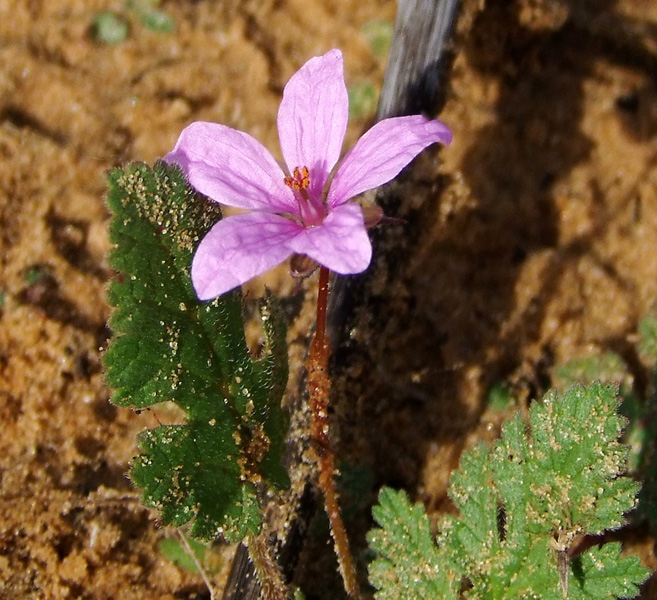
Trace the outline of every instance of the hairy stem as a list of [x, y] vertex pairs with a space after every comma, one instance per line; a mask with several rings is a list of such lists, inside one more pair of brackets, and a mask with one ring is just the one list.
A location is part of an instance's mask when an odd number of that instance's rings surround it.
[[328, 372], [330, 353], [330, 342], [326, 335], [326, 315], [329, 287], [329, 270], [322, 266], [319, 275], [319, 283], [316, 330], [311, 343], [307, 362], [308, 380], [311, 414], [311, 434], [315, 445], [319, 469], [318, 484], [324, 496], [326, 509], [341, 573], [346, 590], [353, 599], [361, 598], [354, 564], [340, 511], [335, 484], [335, 457], [330, 447], [329, 435], [328, 412], [329, 397], [331, 384]]
[[248, 548], [250, 557], [254, 566], [256, 574], [261, 586], [262, 596], [265, 600], [288, 600], [287, 589], [277, 563], [272, 554], [271, 544], [267, 538], [267, 530], [264, 524], [261, 530], [257, 535], [249, 533], [246, 539], [246, 544]]

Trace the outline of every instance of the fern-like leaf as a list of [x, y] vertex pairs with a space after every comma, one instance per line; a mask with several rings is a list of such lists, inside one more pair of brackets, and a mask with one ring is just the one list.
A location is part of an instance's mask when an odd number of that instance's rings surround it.
[[368, 534], [368, 541], [371, 547], [377, 554], [377, 559], [370, 564], [369, 572], [371, 583], [380, 590], [376, 597], [380, 600], [433, 600], [437, 598], [448, 600], [457, 598], [458, 584], [443, 568], [444, 564], [433, 541], [428, 519], [421, 505], [411, 505], [405, 493], [384, 488], [379, 495], [379, 505], [373, 508], [373, 515], [379, 526]]
[[[579, 537], [616, 529], [624, 523], [624, 515], [635, 506], [638, 487], [625, 473], [628, 449], [618, 441], [626, 420], [617, 413], [619, 403], [615, 387], [594, 384], [588, 388], [575, 386], [562, 397], [553, 392], [531, 407], [528, 426], [518, 415], [507, 423], [492, 450], [483, 443], [463, 455], [460, 470], [451, 477], [449, 494], [460, 514], [443, 518], [436, 546], [428, 550], [426, 517], [419, 507], [402, 511], [403, 517], [397, 516], [404, 502], [390, 503], [387, 491], [373, 513], [381, 528], [370, 533], [370, 540], [377, 555], [370, 568], [372, 583], [379, 589], [376, 598], [423, 597], [433, 584], [444, 591], [445, 582], [461, 582], [463, 598], [493, 600], [524, 598], [562, 600], [566, 595], [572, 600], [635, 596], [649, 573], [635, 557], [620, 557], [620, 545], [612, 544], [588, 550], [570, 562], [568, 551]], [[419, 528], [423, 531], [422, 553], [408, 532]], [[419, 576], [423, 564], [430, 565], [431, 583]], [[443, 598], [455, 598], [443, 591]], [[379, 575], [388, 567], [386, 578]]]

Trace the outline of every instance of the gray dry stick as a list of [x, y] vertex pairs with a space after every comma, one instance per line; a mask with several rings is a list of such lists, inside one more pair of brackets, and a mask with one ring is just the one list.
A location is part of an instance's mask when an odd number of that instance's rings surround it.
[[[446, 100], [445, 75], [452, 59], [451, 40], [456, 18], [460, 4], [460, 0], [410, 0], [400, 2], [376, 119], [380, 120], [391, 117], [413, 114], [423, 114], [432, 117], [439, 113]], [[328, 317], [328, 333], [334, 349], [338, 348], [343, 337], [350, 328], [355, 305], [363, 302], [364, 289], [378, 263], [385, 263], [386, 254], [394, 251], [394, 243], [387, 238], [385, 230], [378, 230], [375, 237], [374, 268], [360, 276], [335, 277], [329, 302]], [[381, 191], [377, 196], [377, 204], [386, 211], [390, 209], [389, 195]]]

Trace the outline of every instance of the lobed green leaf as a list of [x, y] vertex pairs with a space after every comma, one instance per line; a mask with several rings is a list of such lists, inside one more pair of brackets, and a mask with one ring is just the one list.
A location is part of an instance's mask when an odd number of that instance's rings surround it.
[[170, 400], [186, 412], [186, 423], [163, 426], [144, 432], [139, 439], [140, 454], [131, 470], [134, 483], [143, 489], [143, 502], [161, 511], [163, 521], [178, 526], [193, 520], [192, 535], [208, 540], [220, 533], [231, 539], [240, 539], [248, 531], [256, 532], [260, 522], [256, 486], [262, 480], [281, 488], [289, 481], [281, 461], [287, 421], [280, 404], [287, 377], [284, 321], [270, 296], [260, 306], [267, 347], [264, 357], [258, 360], [251, 357], [245, 340], [240, 293], [231, 293], [207, 303], [200, 303], [194, 294], [189, 271], [194, 250], [205, 233], [221, 216], [219, 206], [191, 190], [178, 168], [157, 162], [153, 169], [142, 163], [110, 172], [108, 204], [113, 215], [109, 234], [114, 247], [109, 260], [118, 273], [109, 288], [108, 300], [115, 309], [109, 322], [114, 335], [105, 357], [107, 383], [115, 389], [112, 400], [115, 404], [139, 409]]

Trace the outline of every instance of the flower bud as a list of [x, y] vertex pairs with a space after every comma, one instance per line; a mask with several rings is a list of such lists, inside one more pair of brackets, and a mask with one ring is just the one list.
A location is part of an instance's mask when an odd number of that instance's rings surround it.
[[293, 254], [290, 259], [289, 268], [290, 266], [290, 272], [292, 277], [302, 279], [308, 277], [318, 268], [319, 264], [307, 255], [303, 254]]
[[366, 207], [361, 207], [366, 228], [370, 228], [374, 227], [380, 223], [384, 215], [382, 209], [378, 206], [364, 206]]

